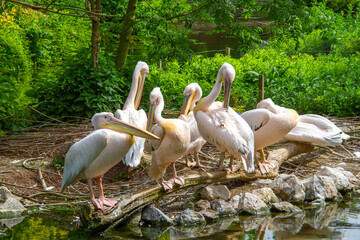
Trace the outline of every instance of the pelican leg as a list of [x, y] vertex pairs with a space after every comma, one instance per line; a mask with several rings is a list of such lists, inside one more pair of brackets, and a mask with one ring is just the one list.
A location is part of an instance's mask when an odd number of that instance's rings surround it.
[[171, 166], [173, 171], [173, 175], [174, 183], [178, 185], [182, 186], [186, 183], [185, 182], [184, 178], [177, 176], [175, 165], [175, 162], [171, 163]]
[[194, 152], [194, 154], [195, 162], [196, 162], [194, 167], [200, 168], [203, 167], [200, 163], [199, 157], [199, 153], [198, 152]]
[[220, 158], [219, 167], [215, 170], [223, 170], [227, 171], [232, 172], [232, 169], [233, 159], [230, 160], [230, 165], [231, 166], [227, 167], [224, 166], [225, 152], [221, 152], [220, 154]]
[[269, 173], [269, 171], [259, 160], [256, 155], [255, 153], [255, 159], [258, 165], [259, 169], [261, 173], [261, 174], [265, 174]]
[[102, 205], [109, 207], [114, 207], [118, 201], [114, 199], [106, 198], [105, 198], [102, 185], [102, 177], [97, 177], [97, 184], [99, 192], [99, 201], [100, 201]]
[[271, 162], [266, 160], [265, 155], [263, 149], [260, 149], [259, 151], [262, 161], [263, 164], [269, 165], [269, 167], [273, 169], [274, 168], [276, 168], [276, 165], [272, 163]]
[[164, 180], [163, 175], [162, 166], [160, 165], [158, 165], [160, 173], [161, 173], [161, 184], [164, 190], [165, 191], [173, 189], [173, 184], [171, 182], [167, 181]]
[[92, 179], [88, 179], [88, 184], [90, 191], [90, 199], [93, 204], [95, 207], [95, 209], [99, 209], [99, 210], [103, 211], [103, 204], [97, 199], [95, 197], [92, 186]]
[[195, 166], [195, 163], [191, 162], [190, 161], [187, 154], [186, 156], [185, 154], [185, 158], [187, 167], [191, 168]]

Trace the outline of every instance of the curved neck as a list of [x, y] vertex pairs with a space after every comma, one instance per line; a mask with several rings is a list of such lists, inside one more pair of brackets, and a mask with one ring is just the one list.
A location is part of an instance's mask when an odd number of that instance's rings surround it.
[[[123, 111], [124, 110], [131, 108], [135, 108], [135, 99], [137, 90], [139, 86], [138, 85], [138, 80], [140, 75], [140, 71], [137, 69], [136, 68], [132, 78], [132, 84], [130, 89], [129, 94], [125, 103], [123, 107]], [[141, 98], [141, 96], [138, 97]]]
[[155, 121], [159, 124], [160, 122], [164, 121], [164, 119], [161, 115], [164, 108], [164, 100], [162, 95], [160, 95], [158, 101], [158, 105], [155, 110], [154, 117]]
[[222, 82], [220, 80], [220, 75], [219, 73], [215, 84], [210, 93], [205, 97], [201, 99], [200, 100], [196, 106], [193, 111], [195, 112], [199, 110], [207, 110], [213, 104], [220, 93], [221, 91], [222, 86]]

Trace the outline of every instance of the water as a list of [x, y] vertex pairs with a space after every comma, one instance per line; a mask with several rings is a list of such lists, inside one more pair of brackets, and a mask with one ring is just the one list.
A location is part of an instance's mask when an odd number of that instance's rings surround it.
[[242, 216], [230, 217], [222, 219], [218, 222], [210, 225], [191, 227], [184, 227], [172, 226], [167, 228], [161, 229], [134, 226], [118, 228], [104, 236], [98, 232], [92, 232], [88, 229], [82, 228], [77, 213], [78, 209], [73, 208], [67, 209], [50, 209], [46, 208], [29, 210], [27, 215], [19, 218], [8, 220], [1, 219], [0, 230], [0, 239], [76, 239], [80, 240], [86, 239], [191, 239], [221, 240], [222, 239], [263, 239], [267, 240], [274, 239], [280, 240], [285, 239], [296, 239], [301, 240], [318, 239], [342, 239], [347, 240], [360, 239], [360, 197], [339, 203], [328, 203], [325, 207], [314, 209], [308, 209], [300, 213], [294, 214], [288, 214], [280, 213], [262, 217], [250, 216]]

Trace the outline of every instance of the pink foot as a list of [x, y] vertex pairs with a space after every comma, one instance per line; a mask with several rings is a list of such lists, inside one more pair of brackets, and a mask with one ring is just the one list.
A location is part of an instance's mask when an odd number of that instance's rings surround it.
[[164, 187], [163, 188], [165, 191], [173, 189], [173, 184], [168, 181], [164, 181], [160, 184]]
[[178, 185], [182, 186], [186, 183], [185, 182], [184, 178], [180, 177], [174, 177], [174, 183]]

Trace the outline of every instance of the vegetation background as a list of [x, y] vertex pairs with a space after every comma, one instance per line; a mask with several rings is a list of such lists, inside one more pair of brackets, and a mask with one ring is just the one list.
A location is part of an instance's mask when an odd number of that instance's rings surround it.
[[[249, 1], [243, 0], [228, 1], [224, 0], [175, 1], [159, 0], [112, 0], [106, 1], [94, 0], [78, 1], [62, 0], [58, 1], [32, 0], [3, 0], [0, 11], [0, 133], [41, 123], [41, 116], [32, 109], [57, 119], [68, 120], [69, 116], [87, 118], [100, 111], [114, 111], [122, 106], [126, 99], [135, 65], [140, 60], [147, 62], [151, 68], [146, 81], [141, 108], [147, 109], [149, 92], [156, 86], [162, 89], [167, 109], [178, 110], [183, 99], [182, 92], [187, 83], [198, 82], [203, 90], [203, 94], [207, 95], [212, 87], [219, 69], [223, 62], [230, 62], [236, 68], [236, 78], [233, 85], [230, 105], [240, 112], [255, 108], [257, 100], [258, 74], [265, 74], [265, 96], [273, 99], [276, 104], [295, 109], [301, 114], [308, 113], [336, 116], [354, 116], [360, 114], [360, 27], [359, 0], [330, 1], [298, 0]], [[192, 47], [195, 42], [190, 36], [195, 25], [206, 25], [209, 34], [217, 33], [237, 44], [235, 49], [242, 52], [242, 58], [234, 58], [220, 54], [210, 57], [195, 54]], [[267, 18], [268, 24], [262, 27], [251, 24], [256, 17]], [[162, 68], [158, 67], [158, 60], [162, 60]]]

